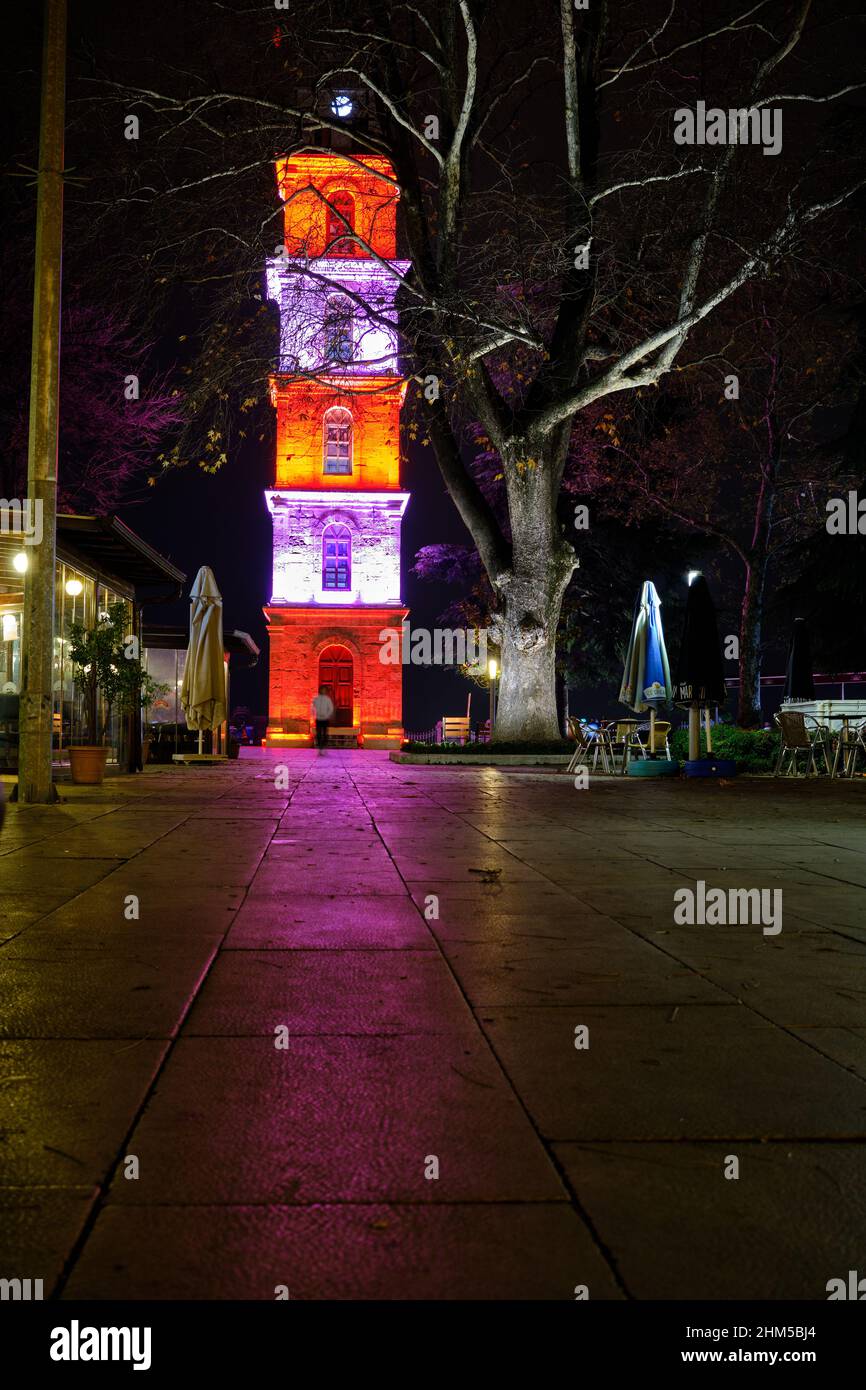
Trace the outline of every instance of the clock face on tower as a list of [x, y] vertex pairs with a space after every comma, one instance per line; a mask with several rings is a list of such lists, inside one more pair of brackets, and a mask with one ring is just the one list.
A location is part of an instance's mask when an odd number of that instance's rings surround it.
[[400, 488], [400, 411], [406, 388], [399, 369], [396, 294], [411, 264], [396, 257], [396, 210], [399, 194], [391, 165], [382, 156], [343, 156], [322, 149], [276, 161], [277, 188], [284, 203], [284, 240], [266, 264], [267, 296], [279, 306], [280, 319], [279, 359], [270, 384], [278, 429], [273, 488], [265, 494], [273, 523], [273, 574], [271, 599], [265, 610], [269, 625], [270, 675], [269, 745], [309, 746], [313, 740], [311, 699], [323, 685], [335, 703], [340, 741], [370, 748], [399, 747], [402, 736], [402, 668], [380, 661], [384, 633], [398, 629], [409, 612], [401, 603], [400, 524], [409, 498]]

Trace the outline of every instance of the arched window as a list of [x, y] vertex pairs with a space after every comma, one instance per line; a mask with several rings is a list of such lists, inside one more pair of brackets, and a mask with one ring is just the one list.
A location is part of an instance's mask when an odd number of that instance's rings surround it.
[[323, 474], [343, 474], [347, 475], [352, 473], [352, 445], [353, 423], [351, 414], [347, 409], [340, 407], [333, 407], [325, 412], [323, 434]]
[[322, 542], [322, 589], [328, 591], [348, 591], [351, 587], [351, 533], [345, 525], [331, 524], [324, 530]]
[[323, 318], [324, 340], [324, 362], [346, 364], [351, 362], [353, 355], [353, 305], [345, 296], [333, 295], [327, 301]]
[[326, 242], [327, 254], [341, 257], [354, 255], [356, 251], [356, 242], [346, 235], [347, 230], [355, 231], [355, 204], [351, 193], [339, 191], [330, 195], [326, 209]]

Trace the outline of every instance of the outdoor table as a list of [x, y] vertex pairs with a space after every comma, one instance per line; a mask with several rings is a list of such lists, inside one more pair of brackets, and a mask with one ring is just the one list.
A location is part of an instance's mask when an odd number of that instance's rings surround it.
[[[608, 741], [608, 747], [611, 757], [611, 763], [613, 767], [613, 746], [617, 730], [621, 728], [626, 732], [623, 741], [623, 755], [620, 770], [620, 775], [626, 775], [634, 742], [637, 738], [637, 731], [642, 721], [634, 717], [626, 717], [624, 718], [614, 718], [608, 722], [605, 731]], [[644, 746], [640, 745], [642, 752]]]

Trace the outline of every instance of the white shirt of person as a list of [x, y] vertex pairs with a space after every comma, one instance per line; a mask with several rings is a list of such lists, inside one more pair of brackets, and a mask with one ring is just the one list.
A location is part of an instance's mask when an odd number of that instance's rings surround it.
[[334, 713], [334, 704], [330, 697], [326, 694], [318, 694], [312, 701], [312, 707], [317, 721], [321, 722], [330, 720]]

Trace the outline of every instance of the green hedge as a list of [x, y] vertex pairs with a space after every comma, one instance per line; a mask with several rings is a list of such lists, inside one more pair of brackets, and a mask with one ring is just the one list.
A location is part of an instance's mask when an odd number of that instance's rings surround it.
[[540, 743], [531, 743], [518, 741], [487, 743], [475, 742], [463, 745], [452, 743], [426, 743], [411, 741], [402, 745], [401, 751], [413, 753], [438, 753], [461, 754], [469, 756], [487, 755], [491, 753], [514, 754], [561, 754], [570, 756], [574, 751], [574, 743], [565, 739]]
[[[727, 724], [719, 724], [712, 728], [713, 751], [721, 757], [736, 760], [739, 772], [772, 772], [775, 766], [779, 749], [779, 734], [777, 730], [762, 729], [756, 730], [743, 729]], [[688, 728], [680, 728], [673, 733], [670, 740], [672, 756], [682, 761], [688, 758]], [[706, 737], [702, 726], [701, 733], [701, 754], [706, 753]]]
[[[779, 735], [777, 730], [745, 730], [726, 723], [713, 727], [713, 750], [721, 757], [735, 759], [739, 772], [770, 772], [774, 770], [779, 748]], [[453, 743], [430, 744], [414, 741], [404, 744], [401, 751], [415, 753], [438, 753], [461, 754], [468, 757], [487, 755], [492, 752], [507, 754], [558, 754], [569, 755], [574, 752], [574, 742], [557, 740], [538, 744], [514, 741], [490, 744], [476, 742], [462, 745]], [[682, 762], [688, 758], [688, 728], [680, 728], [671, 735], [671, 755]], [[701, 754], [706, 752], [705, 732], [701, 729]]]

